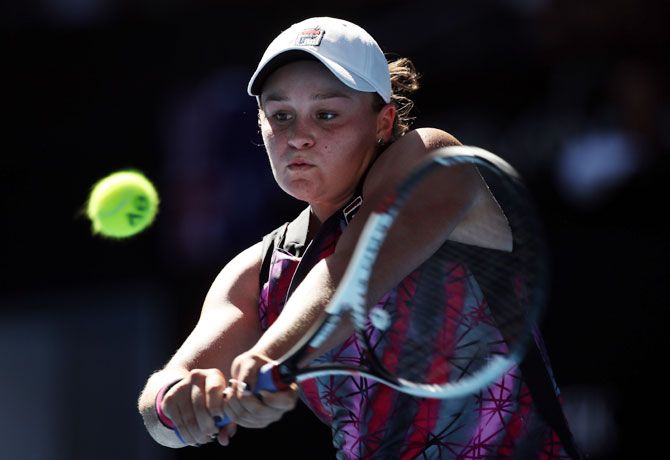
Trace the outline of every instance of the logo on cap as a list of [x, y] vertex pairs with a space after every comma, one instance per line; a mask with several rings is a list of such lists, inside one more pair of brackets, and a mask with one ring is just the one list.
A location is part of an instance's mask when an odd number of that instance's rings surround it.
[[319, 46], [325, 32], [325, 31], [318, 28], [312, 28], [306, 29], [298, 33], [295, 44], [297, 46]]

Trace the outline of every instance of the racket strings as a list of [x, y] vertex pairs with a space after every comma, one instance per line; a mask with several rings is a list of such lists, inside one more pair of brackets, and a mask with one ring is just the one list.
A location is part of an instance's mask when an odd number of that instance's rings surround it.
[[[526, 191], [507, 170], [472, 157], [459, 160], [451, 157], [439, 166], [429, 164], [402, 187], [384, 212], [389, 219], [385, 233], [391, 226], [396, 214], [400, 215], [412, 189], [429, 174], [457, 164], [471, 163], [490, 173], [485, 179], [495, 199], [502, 208], [513, 236], [513, 250], [509, 252], [447, 241], [430, 258], [407, 277], [374, 308], [385, 312], [356, 329], [357, 339], [365, 349], [360, 366], [395, 387], [416, 395], [462, 395], [488, 384], [508, 370], [522, 354], [524, 346], [531, 341], [535, 317], [543, 304], [545, 273], [545, 256], [541, 230], [534, 210], [526, 196]], [[499, 220], [490, 228], [480, 226], [475, 229], [476, 234], [500, 236]], [[374, 266], [371, 260], [364, 268], [369, 269]], [[374, 235], [383, 242], [384, 235]], [[359, 310], [364, 317], [365, 308]], [[378, 240], [373, 245], [379, 249]]]
[[[469, 374], [485, 364], [490, 352], [486, 346], [482, 351], [482, 336], [472, 336], [471, 319], [463, 313], [462, 294], [450, 291], [450, 286], [461, 286], [466, 280], [471, 282], [472, 276], [463, 265], [453, 261], [453, 248], [448, 242], [408, 278], [408, 282], [401, 287], [405, 290], [404, 303], [387, 303], [385, 307], [392, 316], [392, 326], [378, 339], [373, 348], [376, 352], [377, 360], [385, 370], [399, 378], [410, 381], [444, 385], [451, 378], [456, 379], [465, 374]], [[482, 301], [478, 300], [477, 308], [481, 309]]]
[[[411, 276], [415, 284], [403, 308], [392, 309], [388, 302], [385, 307], [392, 316], [391, 327], [377, 338], [373, 360], [389, 374], [401, 379], [422, 384], [451, 385], [486, 368], [496, 357], [505, 356], [520, 348], [530, 335], [528, 331], [533, 325], [528, 307], [535, 302], [533, 289], [543, 274], [532, 261], [542, 253], [534, 247], [535, 222], [526, 222], [522, 208], [508, 214], [510, 225], [516, 228], [514, 252], [507, 252], [448, 241]], [[491, 310], [491, 302], [495, 307], [495, 315]]]
[[432, 257], [424, 264], [418, 278], [414, 295], [408, 303], [408, 316], [406, 320], [409, 325], [407, 338], [402, 348], [397, 373], [407, 380], [425, 380], [431, 368], [435, 369], [434, 360], [423, 358], [435, 354], [437, 344], [442, 344], [445, 338], [449, 339], [448, 334], [440, 334], [445, 325], [440, 319], [445, 316], [443, 312], [446, 299], [445, 292], [439, 287], [444, 286], [447, 276], [447, 271], [439, 255]]

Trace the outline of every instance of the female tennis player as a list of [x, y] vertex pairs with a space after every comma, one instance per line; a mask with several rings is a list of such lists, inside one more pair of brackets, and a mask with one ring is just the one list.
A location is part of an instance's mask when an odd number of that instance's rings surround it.
[[[139, 399], [139, 408], [149, 433], [160, 444], [174, 448], [211, 442], [227, 445], [238, 427], [261, 428], [281, 418], [301, 398], [316, 416], [331, 427], [338, 458], [569, 458], [551, 422], [547, 420], [535, 395], [556, 399], [556, 389], [550, 378], [541, 391], [531, 392], [519, 367], [513, 367], [485, 391], [444, 402], [407, 395], [357, 376], [308, 380], [278, 392], [252, 392], [260, 367], [287, 354], [322, 315], [344, 272], [368, 215], [411, 169], [438, 148], [460, 144], [453, 136], [439, 129], [409, 129], [410, 94], [418, 88], [416, 72], [407, 58], [389, 63], [373, 38], [362, 28], [344, 20], [323, 17], [307, 19], [286, 29], [269, 45], [249, 83], [247, 92], [257, 98], [259, 125], [275, 179], [283, 191], [309, 205], [306, 210], [266, 244], [260, 242], [240, 253], [223, 268], [207, 294], [198, 324], [163, 369], [151, 375]], [[507, 250], [512, 240], [505, 216], [474, 167], [458, 167], [440, 187], [441, 205], [430, 190], [419, 196], [411, 220], [400, 224], [396, 238], [387, 248], [385, 259], [370, 281], [368, 299], [401, 298], [395, 294], [409, 272], [429, 255], [416, 247], [434, 248], [445, 238], [467, 244]], [[363, 360], [349, 329], [344, 327], [308, 359], [333, 361]], [[454, 279], [450, 288], [467, 296], [468, 284], [465, 279]], [[483, 234], [477, 230], [483, 221], [498, 227], [498, 232]], [[302, 258], [310, 244], [319, 246], [311, 261]], [[222, 428], [216, 426], [224, 417], [232, 422]]]

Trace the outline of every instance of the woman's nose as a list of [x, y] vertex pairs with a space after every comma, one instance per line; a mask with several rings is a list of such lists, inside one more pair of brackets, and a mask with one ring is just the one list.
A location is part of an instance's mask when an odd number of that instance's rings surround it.
[[311, 148], [315, 143], [313, 134], [307, 121], [303, 120], [297, 119], [293, 125], [290, 132], [288, 142], [291, 147], [297, 150], [301, 150]]

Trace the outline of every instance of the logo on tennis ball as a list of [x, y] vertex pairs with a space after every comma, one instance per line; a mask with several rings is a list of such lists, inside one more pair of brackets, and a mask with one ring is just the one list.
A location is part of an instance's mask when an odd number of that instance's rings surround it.
[[93, 233], [112, 238], [124, 238], [132, 236], [146, 229], [154, 220], [158, 210], [159, 199], [155, 187], [140, 171], [128, 170], [113, 173], [97, 182], [92, 189], [87, 206], [87, 215], [91, 221]]

